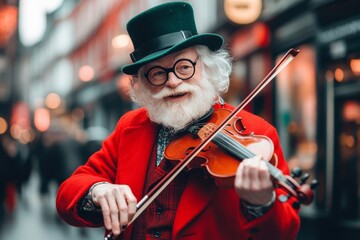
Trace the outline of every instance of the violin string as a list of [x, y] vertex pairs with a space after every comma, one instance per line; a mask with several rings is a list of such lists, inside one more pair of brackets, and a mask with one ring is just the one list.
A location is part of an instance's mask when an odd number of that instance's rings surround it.
[[[222, 146], [219, 147], [225, 148], [223, 149], [227, 150], [235, 155], [239, 155], [236, 157], [243, 158], [248, 158], [256, 156], [251, 152], [249, 151], [245, 151], [248, 150], [244, 147], [242, 148], [238, 145], [242, 145], [233, 139], [225, 134], [221, 132], [220, 132], [214, 137], [213, 141]], [[212, 129], [206, 125], [205, 127], [209, 129], [208, 130], [212, 131]]]
[[[255, 154], [252, 152], [242, 144], [238, 142], [229, 136], [221, 132], [219, 133], [221, 138], [223, 138], [227, 145], [233, 146], [236, 149], [241, 153], [243, 154], [241, 158], [248, 158], [255, 157]], [[283, 183], [287, 183], [289, 185], [293, 186], [283, 174], [280, 170], [273, 165], [267, 161], [265, 161], [266, 164], [269, 169], [271, 175], [278, 181]]]
[[[236, 152], [240, 153], [240, 157], [243, 158], [250, 158], [255, 156], [255, 154], [253, 153], [240, 143], [236, 141], [229, 136], [221, 132], [215, 136], [214, 141], [216, 140], [223, 147], [233, 153], [232, 149], [229, 146], [233, 148]], [[265, 161], [269, 170], [271, 174], [277, 181], [285, 183], [287, 181], [286, 177], [282, 174], [282, 172], [271, 164], [266, 161]]]

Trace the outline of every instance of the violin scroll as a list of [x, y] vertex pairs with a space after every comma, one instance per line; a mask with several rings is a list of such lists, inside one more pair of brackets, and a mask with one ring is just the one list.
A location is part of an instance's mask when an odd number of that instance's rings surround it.
[[[309, 184], [306, 183], [309, 177], [309, 176], [308, 172], [303, 175], [302, 176], [302, 171], [300, 168], [296, 167], [291, 172], [291, 176], [287, 176], [287, 180], [292, 183], [291, 184], [296, 194], [295, 195], [298, 201], [294, 202], [293, 205], [294, 208], [297, 209], [299, 208], [301, 204], [308, 205], [312, 202], [314, 197], [314, 193], [313, 191], [318, 185], [318, 181], [315, 179]], [[280, 195], [278, 199], [282, 202], [286, 202], [292, 194], [288, 193], [287, 195]], [[299, 178], [298, 182], [293, 178]]]

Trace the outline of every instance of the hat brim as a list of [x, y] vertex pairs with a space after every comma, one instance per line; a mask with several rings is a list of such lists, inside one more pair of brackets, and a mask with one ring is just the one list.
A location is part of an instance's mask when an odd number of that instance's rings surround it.
[[208, 33], [203, 34], [199, 34], [191, 37], [169, 48], [158, 51], [146, 56], [138, 61], [134, 63], [125, 65], [122, 68], [122, 72], [126, 74], [133, 75], [137, 73], [140, 67], [150, 62], [158, 59], [163, 57], [167, 55], [193, 46], [200, 45], [204, 45], [208, 47], [212, 51], [218, 50], [222, 47], [223, 43], [223, 39], [220, 35], [216, 34]]

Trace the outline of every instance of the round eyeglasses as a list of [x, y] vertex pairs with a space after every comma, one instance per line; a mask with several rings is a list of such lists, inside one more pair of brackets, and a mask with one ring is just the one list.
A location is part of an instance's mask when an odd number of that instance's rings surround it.
[[188, 59], [180, 59], [174, 63], [173, 67], [169, 68], [165, 68], [160, 66], [155, 66], [149, 69], [144, 75], [144, 76], [149, 82], [151, 84], [155, 86], [160, 86], [164, 84], [165, 84], [168, 79], [168, 75], [171, 71], [172, 72], [174, 73], [176, 77], [182, 80], [187, 80], [191, 78], [194, 74], [195, 73], [195, 69], [196, 61], [194, 62]]

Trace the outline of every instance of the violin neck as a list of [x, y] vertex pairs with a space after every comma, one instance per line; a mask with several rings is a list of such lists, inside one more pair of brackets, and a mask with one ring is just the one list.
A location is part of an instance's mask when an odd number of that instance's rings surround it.
[[[219, 133], [215, 135], [212, 141], [214, 143], [218, 146], [226, 151], [237, 159], [239, 159], [239, 161], [243, 159], [255, 157], [256, 155], [247, 148], [242, 144], [222, 132], [219, 132]], [[292, 186], [294, 184], [291, 184], [281, 171], [269, 162], [264, 160], [269, 170], [270, 174], [273, 178], [275, 180], [280, 183]]]

